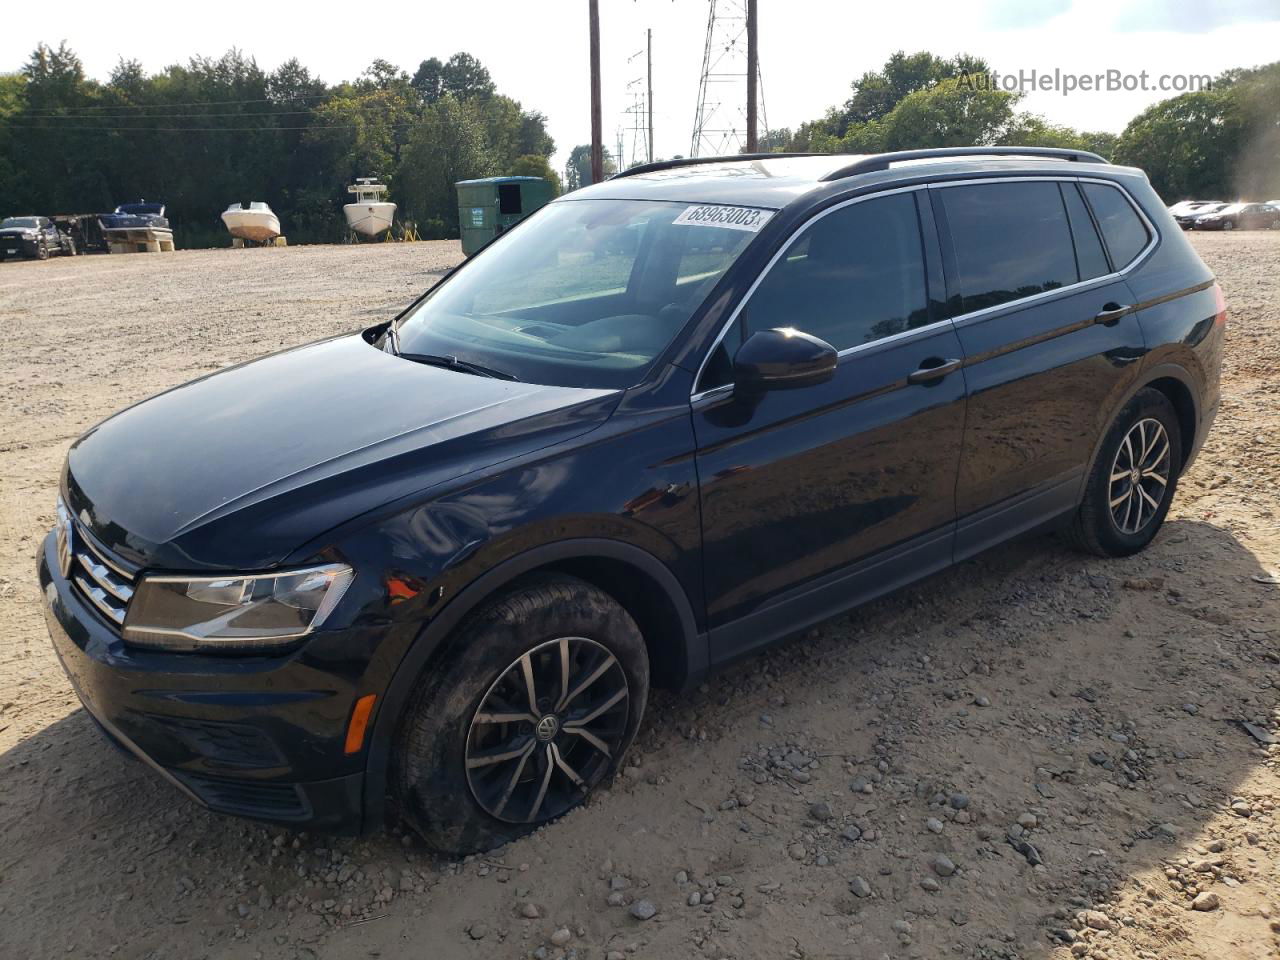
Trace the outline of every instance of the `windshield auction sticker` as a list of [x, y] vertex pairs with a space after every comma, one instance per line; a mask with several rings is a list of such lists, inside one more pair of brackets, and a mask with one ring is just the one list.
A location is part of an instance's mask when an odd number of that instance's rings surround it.
[[697, 205], [686, 208], [672, 223], [674, 224], [717, 227], [756, 232], [770, 220], [775, 211], [766, 209], [716, 205]]

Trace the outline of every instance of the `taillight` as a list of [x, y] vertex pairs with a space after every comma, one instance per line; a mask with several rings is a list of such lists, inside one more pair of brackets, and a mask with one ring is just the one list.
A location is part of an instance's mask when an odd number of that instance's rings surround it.
[[1215, 326], [1225, 326], [1227, 321], [1227, 306], [1223, 292], [1219, 284], [1215, 283], [1213, 289], [1215, 300], [1215, 313], [1214, 318]]

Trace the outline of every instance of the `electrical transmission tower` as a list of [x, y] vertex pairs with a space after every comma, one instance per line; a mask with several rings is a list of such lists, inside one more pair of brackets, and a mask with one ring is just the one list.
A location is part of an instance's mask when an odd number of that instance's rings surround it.
[[[748, 26], [748, 7], [751, 0], [709, 0], [709, 14], [697, 106], [690, 152], [690, 157], [724, 155], [742, 152], [747, 144]], [[757, 61], [756, 78], [759, 100], [759, 128], [767, 134], [763, 90]]]
[[[652, 159], [652, 147], [650, 135], [652, 113], [649, 102], [650, 91], [652, 85], [650, 60], [648, 73], [628, 81], [624, 94], [627, 105], [622, 111], [623, 123], [618, 132], [618, 154], [616, 158], [618, 169], [623, 170], [634, 164], [646, 162]], [[647, 50], [643, 49], [627, 58], [628, 69], [640, 58], [646, 57]], [[631, 148], [624, 152], [624, 133]]]

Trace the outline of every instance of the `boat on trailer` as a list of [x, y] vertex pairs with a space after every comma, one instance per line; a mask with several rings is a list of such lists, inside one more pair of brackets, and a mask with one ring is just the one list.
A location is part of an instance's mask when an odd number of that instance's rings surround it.
[[347, 187], [348, 192], [355, 195], [355, 201], [344, 205], [344, 214], [349, 228], [354, 234], [371, 238], [378, 237], [391, 229], [397, 207], [395, 203], [383, 199], [388, 190], [387, 186], [379, 182], [374, 178], [357, 178], [356, 183]]
[[273, 244], [282, 233], [279, 219], [266, 202], [253, 201], [248, 203], [233, 203], [220, 216], [232, 237], [243, 242], [253, 244]]
[[140, 201], [118, 205], [112, 214], [100, 214], [98, 218], [104, 239], [112, 253], [137, 251], [140, 247], [149, 252], [174, 251], [173, 233], [165, 213], [165, 204]]

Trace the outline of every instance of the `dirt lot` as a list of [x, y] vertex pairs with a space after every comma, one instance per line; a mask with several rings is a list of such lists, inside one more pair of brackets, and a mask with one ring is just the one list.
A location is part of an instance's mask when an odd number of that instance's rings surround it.
[[1280, 746], [1263, 747], [1236, 720], [1275, 734], [1280, 716], [1280, 587], [1257, 580], [1280, 566], [1280, 376], [1280, 233], [1194, 236], [1231, 303], [1224, 406], [1204, 453], [1182, 486], [1165, 530], [1145, 555], [1113, 563], [1077, 556], [1049, 537], [1007, 546], [746, 663], [685, 698], [657, 697], [624, 774], [588, 807], [488, 857], [443, 863], [398, 834], [355, 840], [291, 833], [205, 814], [104, 745], [74, 698], [47, 644], [32, 559], [51, 518], [58, 468], [73, 437], [120, 406], [220, 366], [370, 322], [401, 304], [460, 256], [455, 243], [200, 252], [0, 264], [0, 924], [0, 957], [111, 957], [734, 958], [1276, 958], [1280, 941]]

